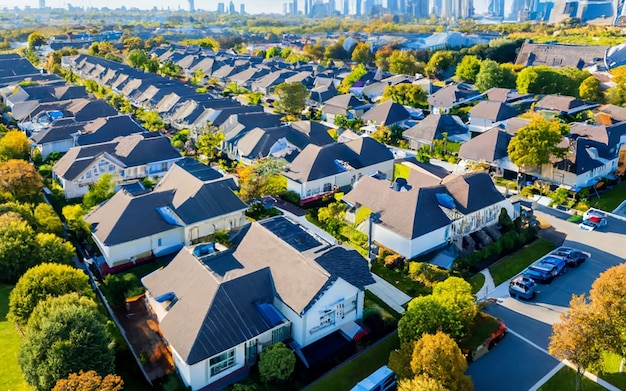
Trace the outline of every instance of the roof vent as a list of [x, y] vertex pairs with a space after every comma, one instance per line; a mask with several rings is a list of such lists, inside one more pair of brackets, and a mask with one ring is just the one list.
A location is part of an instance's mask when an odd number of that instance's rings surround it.
[[436, 193], [435, 195], [440, 206], [442, 206], [449, 209], [455, 209], [455, 204], [454, 200], [449, 194], [443, 193]]

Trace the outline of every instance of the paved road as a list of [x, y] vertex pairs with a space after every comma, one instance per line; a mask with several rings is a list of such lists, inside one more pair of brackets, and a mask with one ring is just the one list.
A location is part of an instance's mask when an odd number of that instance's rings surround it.
[[552, 324], [559, 321], [560, 314], [566, 311], [572, 294], [587, 293], [593, 282], [604, 270], [624, 262], [626, 257], [626, 248], [623, 244], [626, 237], [626, 222], [609, 217], [609, 224], [600, 232], [588, 232], [580, 230], [577, 225], [566, 221], [568, 214], [545, 207], [536, 207], [535, 215], [554, 226], [555, 234], [565, 235], [564, 245], [578, 248], [591, 253], [591, 258], [579, 267], [570, 269], [565, 275], [558, 278], [550, 285], [540, 285], [536, 299], [532, 301], [522, 301], [510, 298], [508, 294], [508, 283], [504, 283], [491, 292], [490, 296], [497, 299], [497, 304], [489, 305], [487, 312], [504, 320], [511, 332], [502, 342], [487, 355], [471, 365], [467, 373], [473, 377], [476, 391], [489, 390], [526, 391], [547, 374], [558, 364], [557, 360], [546, 353]]

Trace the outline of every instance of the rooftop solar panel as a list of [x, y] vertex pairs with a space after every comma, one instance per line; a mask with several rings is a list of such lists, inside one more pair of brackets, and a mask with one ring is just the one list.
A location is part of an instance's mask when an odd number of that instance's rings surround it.
[[298, 251], [303, 252], [312, 249], [321, 245], [322, 243], [317, 239], [306, 231], [299, 225], [295, 224], [283, 217], [278, 217], [263, 221], [259, 223], [282, 240]]

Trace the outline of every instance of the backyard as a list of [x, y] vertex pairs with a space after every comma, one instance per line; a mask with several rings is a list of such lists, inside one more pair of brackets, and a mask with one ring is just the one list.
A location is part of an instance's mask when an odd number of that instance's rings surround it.
[[32, 390], [24, 380], [21, 370], [17, 362], [17, 355], [21, 341], [21, 337], [14, 324], [6, 320], [6, 316], [8, 312], [9, 295], [13, 287], [12, 285], [0, 284], [0, 338], [4, 358], [3, 360], [4, 364], [0, 366], [0, 389], [4, 390], [19, 391]]

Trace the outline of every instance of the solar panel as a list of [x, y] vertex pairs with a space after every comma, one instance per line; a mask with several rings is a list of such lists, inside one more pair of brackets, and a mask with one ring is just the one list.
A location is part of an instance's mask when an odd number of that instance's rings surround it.
[[278, 217], [271, 219], [259, 223], [282, 240], [298, 251], [303, 252], [312, 249], [321, 245], [322, 243], [317, 239], [306, 231], [300, 226], [282, 217]]

